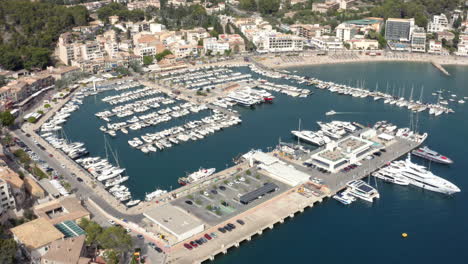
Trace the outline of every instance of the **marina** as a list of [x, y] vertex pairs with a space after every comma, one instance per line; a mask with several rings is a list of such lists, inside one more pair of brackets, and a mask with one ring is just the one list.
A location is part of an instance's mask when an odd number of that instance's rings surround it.
[[[212, 105], [211, 100], [219, 95], [208, 96], [199, 103], [177, 99], [166, 92], [151, 94], [134, 100], [146, 100], [153, 97], [171, 98], [175, 101], [170, 107], [178, 106], [189, 103], [193, 106], [205, 104], [207, 109], [152, 126], [134, 130], [129, 127], [110, 128], [106, 125], [122, 122], [145, 115], [152, 111], [165, 108], [154, 108], [120, 117], [115, 114], [108, 117], [110, 122], [94, 115], [109, 110], [109, 103], [101, 100], [116, 90], [109, 89], [83, 98], [83, 104], [95, 103], [98, 108], [91, 105], [86, 109], [76, 102], [77, 107], [69, 117], [54, 120], [66, 119], [61, 128], [41, 132], [45, 138], [53, 136], [57, 142], [62, 142], [61, 150], [70, 148], [79, 149], [85, 147], [90, 156], [78, 157], [77, 161], [102, 162], [96, 170], [112, 165], [114, 172], [89, 174], [102, 180], [101, 185], [124, 200], [130, 192], [131, 197], [123, 202], [131, 213], [142, 212], [157, 226], [159, 216], [153, 210], [171, 211], [170, 207], [190, 209], [191, 213], [204, 223], [203, 233], [216, 233], [217, 238], [191, 251], [184, 244], [190, 244], [195, 238], [180, 238], [163, 227], [162, 231], [167, 238], [166, 250], [170, 259], [182, 263], [190, 263], [213, 259], [221, 263], [229, 260], [229, 256], [218, 257], [267, 230], [275, 228], [277, 223], [285, 223], [311, 206], [320, 213], [320, 203], [334, 196], [337, 201], [326, 205], [335, 208], [335, 203], [342, 207], [341, 202], [355, 208], [369, 203], [378, 208], [381, 201], [387, 199], [389, 186], [375, 185], [373, 176], [384, 181], [391, 182], [389, 174], [380, 170], [389, 163], [398, 159], [430, 140], [429, 145], [439, 147], [432, 133], [414, 133], [415, 127], [407, 126], [409, 109], [401, 109], [396, 113], [402, 121], [384, 114], [367, 117], [356, 115], [345, 119], [339, 113], [324, 115], [331, 107], [325, 103], [335, 99], [318, 89], [310, 98], [304, 99], [282, 93], [274, 94], [274, 104], [256, 104], [254, 109], [238, 103], [227, 107]], [[187, 133], [188, 129], [207, 129], [208, 122], [202, 122], [214, 116], [243, 120], [239, 125], [226, 127], [221, 133], [214, 133], [205, 140], [188, 140], [182, 145], [177, 133]], [[216, 172], [177, 189], [172, 188], [182, 176], [199, 171], [200, 167], [216, 169]], [[291, 131], [311, 131], [329, 139], [329, 143], [311, 145], [303, 138], [298, 140]], [[258, 189], [259, 185], [268, 183], [277, 186], [243, 206], [240, 198]], [[334, 158], [349, 155], [348, 150], [354, 151], [369, 146], [369, 153], [350, 163], [341, 164]], [[93, 124], [91, 131], [80, 131], [79, 137], [72, 125], [76, 120], [76, 114], [88, 114], [85, 123]], [[232, 158], [244, 153], [253, 147], [269, 150], [256, 155], [253, 161], [242, 157], [234, 167], [230, 168]], [[175, 163], [166, 170], [163, 165], [173, 155], [177, 155], [185, 167], [177, 172]], [[136, 160], [151, 160], [156, 164], [142, 176], [141, 165], [134, 164]], [[325, 167], [314, 161], [314, 157], [323, 157], [333, 160], [333, 166], [328, 173]], [[280, 79], [279, 85], [297, 85], [303, 89], [313, 88], [307, 83]], [[311, 116], [303, 112], [309, 106], [311, 101], [321, 110]], [[430, 120], [421, 114], [417, 131], [427, 131], [424, 127]], [[401, 188], [408, 188], [404, 177], [392, 180]], [[365, 106], [357, 104], [357, 108], [347, 104], [347, 112], [363, 112], [358, 108]], [[109, 134], [106, 140], [111, 148], [107, 156], [102, 134]], [[224, 233], [218, 230], [230, 224], [237, 226], [231, 231]], [[280, 137], [294, 143], [281, 142], [277, 147], [269, 148]], [[173, 146], [159, 149], [157, 145], [162, 139]], [[294, 118], [283, 110], [286, 104], [289, 112], [296, 111]], [[281, 177], [283, 170], [290, 172], [284, 175], [295, 175], [287, 179]], [[219, 206], [220, 216], [216, 208], [210, 210], [206, 209], [207, 205]], [[275, 78], [262, 75], [266, 82], [274, 82]], [[303, 121], [301, 127], [296, 130], [298, 117]], [[131, 100], [116, 104], [111, 107], [132, 103]], [[242, 138], [234, 144], [227, 144], [234, 138]], [[119, 134], [113, 137], [106, 131], [112, 130]], [[144, 200], [161, 202], [160, 207]], [[125, 93], [142, 87], [122, 89]], [[141, 141], [132, 148], [129, 141]], [[407, 191], [418, 193], [420, 186]], [[455, 193], [464, 187], [453, 188], [451, 193]], [[446, 178], [446, 173], [439, 174], [436, 170], [434, 174]], [[89, 135], [99, 143], [90, 143]], [[194, 157], [192, 153], [202, 153], [202, 157]], [[60, 126], [58, 122], [45, 127]], [[109, 164], [104, 161], [99, 157], [107, 157]], [[372, 108], [379, 104], [366, 103]], [[172, 142], [169, 138], [178, 140], [179, 144]], [[195, 205], [197, 200], [202, 201], [202, 205]], [[319, 96], [323, 102], [313, 100]], [[228, 206], [223, 206], [222, 201], [228, 202]], [[459, 185], [457, 180], [450, 179], [455, 184]], [[251, 75], [258, 80], [255, 72]], [[366, 131], [376, 131], [375, 135]], [[102, 125], [106, 130], [99, 130]], [[257, 136], [262, 131], [262, 138]], [[378, 121], [384, 119], [392, 121]]]

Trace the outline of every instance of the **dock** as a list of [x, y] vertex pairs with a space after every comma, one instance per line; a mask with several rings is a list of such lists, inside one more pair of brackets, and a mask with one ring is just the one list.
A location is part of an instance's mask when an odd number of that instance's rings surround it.
[[431, 63], [432, 65], [443, 73], [447, 76], [450, 76], [450, 73], [440, 64], [432, 60]]

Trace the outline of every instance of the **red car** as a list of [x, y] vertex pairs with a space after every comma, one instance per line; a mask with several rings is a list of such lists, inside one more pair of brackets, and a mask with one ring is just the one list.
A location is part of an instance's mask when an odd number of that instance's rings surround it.
[[209, 240], [213, 239], [212, 238], [210, 235], [206, 234], [205, 233], [204, 237]]
[[198, 247], [198, 244], [193, 241], [192, 240], [189, 244], [194, 248]]
[[185, 242], [184, 247], [190, 250], [194, 249], [193, 248], [192, 246], [186, 243]]

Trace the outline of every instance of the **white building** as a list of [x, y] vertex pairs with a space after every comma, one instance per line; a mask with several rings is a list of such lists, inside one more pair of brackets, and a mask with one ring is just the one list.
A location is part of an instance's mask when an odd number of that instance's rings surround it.
[[314, 46], [322, 50], [339, 50], [344, 48], [343, 43], [340, 39], [332, 36], [323, 36], [319, 38], [311, 38], [310, 43]]
[[379, 44], [377, 40], [367, 39], [352, 39], [348, 41], [346, 41], [350, 46], [349, 48], [352, 50], [374, 50], [378, 49], [379, 45]]
[[442, 49], [442, 42], [435, 40], [430, 40], [429, 42], [429, 46], [428, 53], [437, 54], [441, 54], [443, 50]]
[[432, 21], [429, 22], [427, 26], [427, 30], [429, 33], [433, 33], [440, 32], [447, 30], [450, 28], [448, 19], [447, 18], [444, 14], [439, 14], [441, 15], [434, 15]]
[[416, 52], [426, 52], [426, 34], [424, 30], [424, 28], [419, 27], [415, 27], [415, 28], [413, 31], [411, 38], [411, 51]]
[[335, 28], [336, 32], [336, 37], [340, 39], [342, 41], [347, 41], [353, 39], [357, 32], [357, 30], [353, 25], [345, 23], [341, 23]]
[[288, 34], [284, 34], [273, 31], [259, 31], [253, 37], [253, 42], [256, 46], [258, 52], [265, 52], [263, 53], [272, 52], [283, 52], [302, 51], [304, 46], [304, 38], [293, 35]]
[[468, 56], [468, 35], [460, 35], [460, 41], [458, 45], [458, 49], [457, 50], [456, 55], [461, 56]]
[[13, 195], [9, 185], [8, 182], [7, 182], [2, 179], [0, 179], [0, 215], [4, 212], [10, 209], [15, 209], [16, 207], [14, 195]]
[[213, 37], [211, 38], [205, 38], [203, 41], [203, 45], [205, 53], [207, 53], [209, 49], [213, 55], [218, 54], [225, 54], [223, 53], [227, 50], [229, 50], [229, 43], [222, 41], [217, 40], [217, 39]]
[[175, 236], [178, 242], [182, 241], [204, 231], [204, 223], [194, 216], [188, 213], [184, 210], [171, 204], [166, 204], [153, 209], [148, 211], [144, 213], [145, 217], [146, 217], [155, 223], [158, 227], [163, 229], [169, 233]]

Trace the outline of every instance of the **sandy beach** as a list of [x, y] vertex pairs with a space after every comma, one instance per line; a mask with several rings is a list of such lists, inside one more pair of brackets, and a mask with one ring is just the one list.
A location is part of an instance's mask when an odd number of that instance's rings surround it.
[[260, 57], [256, 57], [255, 60], [266, 67], [279, 69], [284, 68], [316, 65], [329, 64], [352, 63], [383, 62], [415, 62], [434, 63], [442, 65], [468, 65], [468, 57], [464, 57], [447, 55], [444, 56], [440, 55], [420, 54], [414, 53], [381, 53], [382, 55], [373, 56], [362, 54], [355, 52], [337, 52], [335, 53], [330, 53], [327, 55], [318, 55], [314, 53], [301, 53], [297, 56], [275, 55], [277, 56]]

